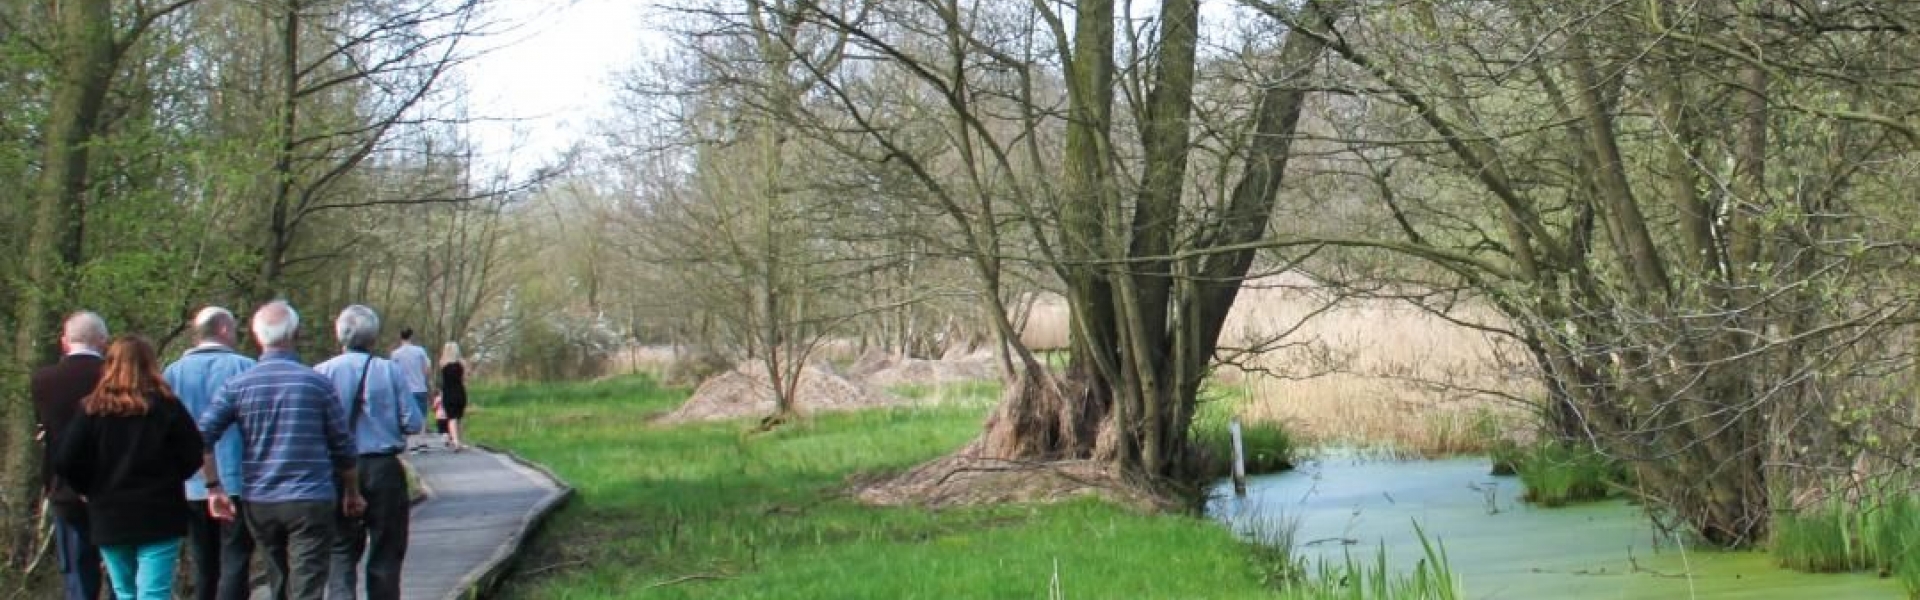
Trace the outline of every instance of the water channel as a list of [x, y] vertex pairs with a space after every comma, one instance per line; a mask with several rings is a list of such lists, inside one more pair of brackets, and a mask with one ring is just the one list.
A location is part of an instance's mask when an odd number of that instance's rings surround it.
[[1409, 571], [1423, 555], [1414, 524], [1445, 547], [1449, 565], [1462, 581], [1469, 599], [1819, 599], [1893, 599], [1903, 597], [1896, 582], [1869, 574], [1822, 575], [1797, 573], [1775, 567], [1764, 553], [1710, 551], [1683, 545], [1659, 533], [1640, 509], [1621, 500], [1549, 509], [1522, 503], [1519, 479], [1489, 476], [1489, 464], [1483, 457], [1427, 461], [1388, 461], [1333, 453], [1289, 472], [1251, 478], [1246, 499], [1234, 499], [1230, 483], [1222, 482], [1210, 513], [1237, 531], [1295, 524], [1295, 551], [1311, 560], [1343, 561], [1348, 553], [1364, 564], [1372, 561], [1383, 546], [1393, 567]]

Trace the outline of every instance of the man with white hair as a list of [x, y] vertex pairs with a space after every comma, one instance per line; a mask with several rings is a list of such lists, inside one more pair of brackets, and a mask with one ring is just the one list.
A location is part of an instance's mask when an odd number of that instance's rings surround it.
[[[372, 354], [381, 327], [377, 312], [361, 304], [345, 307], [336, 319], [335, 330], [343, 353], [315, 366], [315, 370], [330, 380], [355, 437], [359, 468], [358, 489], [366, 501], [366, 511], [359, 518], [345, 516], [337, 523], [329, 582], [329, 596], [337, 599], [400, 600], [401, 568], [408, 542], [410, 501], [405, 472], [398, 456], [407, 449], [407, 435], [421, 432], [422, 417], [412, 396], [403, 366]], [[365, 556], [365, 596], [359, 596], [358, 568]]]
[[[193, 564], [195, 600], [245, 600], [250, 594], [250, 561], [254, 545], [251, 536], [240, 521], [214, 519], [209, 510], [207, 480], [201, 473], [186, 481], [186, 495], [194, 510], [189, 522], [188, 547]], [[191, 327], [197, 344], [165, 369], [163, 376], [192, 416], [198, 419], [228, 380], [253, 368], [257, 362], [237, 352], [237, 321], [231, 312], [222, 307], [210, 306], [197, 312]], [[233, 484], [241, 483], [242, 442], [238, 431], [230, 430], [211, 448], [217, 460], [218, 482]], [[242, 506], [243, 490], [231, 489], [226, 492], [236, 507]]]
[[[36, 371], [31, 377], [30, 392], [36, 414], [37, 437], [43, 442], [43, 461], [48, 458], [52, 448], [58, 447], [59, 437], [76, 415], [81, 412], [81, 401], [92, 392], [100, 380], [104, 361], [102, 353], [110, 339], [106, 323], [97, 313], [81, 311], [69, 315], [64, 322], [60, 341], [64, 357], [56, 364]], [[43, 468], [43, 484], [53, 513], [55, 544], [66, 597], [70, 600], [97, 600], [102, 580], [100, 553], [88, 538], [87, 510], [81, 496], [54, 474], [52, 468]]]
[[[272, 301], [255, 311], [251, 329], [263, 352], [255, 368], [228, 380], [197, 420], [205, 443], [212, 449], [229, 428], [237, 427], [243, 443], [239, 487], [246, 501], [242, 517], [267, 565], [269, 587], [275, 600], [324, 600], [337, 511], [358, 516], [366, 505], [357, 485], [336, 486], [335, 481], [358, 481], [353, 437], [331, 381], [300, 362], [294, 350], [299, 316], [285, 301]], [[211, 514], [216, 518], [233, 519], [234, 506], [216, 467], [217, 457], [209, 451], [203, 469]]]

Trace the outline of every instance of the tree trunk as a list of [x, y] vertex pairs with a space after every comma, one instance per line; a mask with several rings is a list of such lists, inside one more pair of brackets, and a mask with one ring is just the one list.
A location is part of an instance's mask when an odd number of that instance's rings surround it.
[[[89, 184], [90, 145], [97, 136], [107, 94], [116, 70], [112, 8], [110, 0], [78, 0], [63, 4], [57, 12], [59, 72], [51, 83], [52, 95], [45, 132], [44, 165], [35, 196], [32, 228], [26, 248], [29, 289], [20, 294], [12, 364], [15, 375], [7, 385], [8, 390], [26, 391], [25, 374], [58, 356], [54, 341], [62, 312], [72, 308], [68, 280], [81, 262], [85, 200]], [[0, 440], [5, 442], [3, 479], [0, 483], [0, 535], [5, 536], [0, 551], [5, 551], [13, 566], [23, 565], [37, 533], [32, 526], [38, 489], [32, 403], [17, 395], [0, 403]]]
[[[1101, 0], [1080, 3], [1074, 60], [1069, 68], [1071, 111], [1066, 145], [1067, 191], [1059, 227], [1072, 323], [1069, 367], [1060, 378], [1025, 369], [988, 421], [978, 452], [989, 458], [1032, 460], [1096, 459], [1155, 481], [1182, 481], [1190, 477], [1187, 442], [1195, 400], [1214, 353], [1227, 314], [1256, 255], [1248, 245], [1265, 237], [1307, 91], [1283, 83], [1309, 71], [1324, 49], [1317, 36], [1289, 35], [1257, 108], [1245, 167], [1225, 210], [1196, 225], [1181, 223], [1179, 186], [1189, 146], [1186, 119], [1191, 108], [1192, 44], [1199, 28], [1192, 2], [1171, 0], [1161, 9], [1167, 17], [1146, 143], [1150, 154], [1146, 187], [1131, 219], [1118, 218], [1116, 183], [1107, 165], [1106, 122], [1111, 101], [1112, 3]], [[1174, 233], [1197, 225], [1204, 235], [1191, 259], [1175, 259]], [[1324, 22], [1308, 8], [1306, 22]]]

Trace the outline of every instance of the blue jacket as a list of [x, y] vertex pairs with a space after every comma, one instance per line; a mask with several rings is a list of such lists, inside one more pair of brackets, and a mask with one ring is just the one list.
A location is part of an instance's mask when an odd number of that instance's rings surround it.
[[[196, 422], [216, 394], [229, 378], [253, 368], [255, 361], [223, 345], [204, 344], [186, 352], [183, 356], [165, 369], [164, 378]], [[237, 431], [229, 430], [212, 448], [222, 484], [227, 487], [228, 494], [240, 496], [242, 441]], [[186, 499], [194, 501], [205, 500], [208, 494], [202, 474], [198, 470], [185, 483]]]
[[359, 385], [364, 367], [367, 373], [361, 412], [353, 432], [357, 445], [356, 452], [361, 455], [394, 454], [406, 450], [406, 435], [419, 433], [423, 426], [423, 417], [418, 412], [405, 374], [393, 361], [372, 356], [364, 351], [353, 350], [316, 365], [313, 369], [332, 382], [343, 414], [350, 414], [355, 389]]

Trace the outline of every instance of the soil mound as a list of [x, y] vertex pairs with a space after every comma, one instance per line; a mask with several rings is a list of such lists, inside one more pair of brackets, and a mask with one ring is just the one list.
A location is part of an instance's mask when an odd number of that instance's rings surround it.
[[935, 385], [997, 379], [998, 375], [993, 356], [989, 353], [980, 353], [954, 358], [934, 360], [905, 357], [883, 353], [870, 353], [861, 357], [849, 370], [850, 376], [870, 386], [881, 388], [899, 385]]
[[932, 508], [1011, 503], [1052, 503], [1085, 496], [1092, 496], [1145, 512], [1177, 511], [1179, 503], [1166, 495], [1153, 493], [1150, 486], [1121, 476], [1105, 463], [1088, 460], [1034, 462], [984, 458], [973, 454], [975, 445], [971, 444], [959, 452], [918, 466], [904, 473], [876, 480], [855, 483], [852, 492], [855, 498], [866, 504], [889, 506], [911, 505]]
[[[660, 417], [657, 422], [668, 424], [767, 416], [773, 414], [775, 406], [764, 361], [754, 359], [703, 381], [689, 400], [672, 412]], [[897, 404], [903, 401], [890, 395], [872, 390], [819, 367], [808, 366], [803, 368], [796, 391], [796, 409], [804, 414], [824, 411], [849, 410]]]

